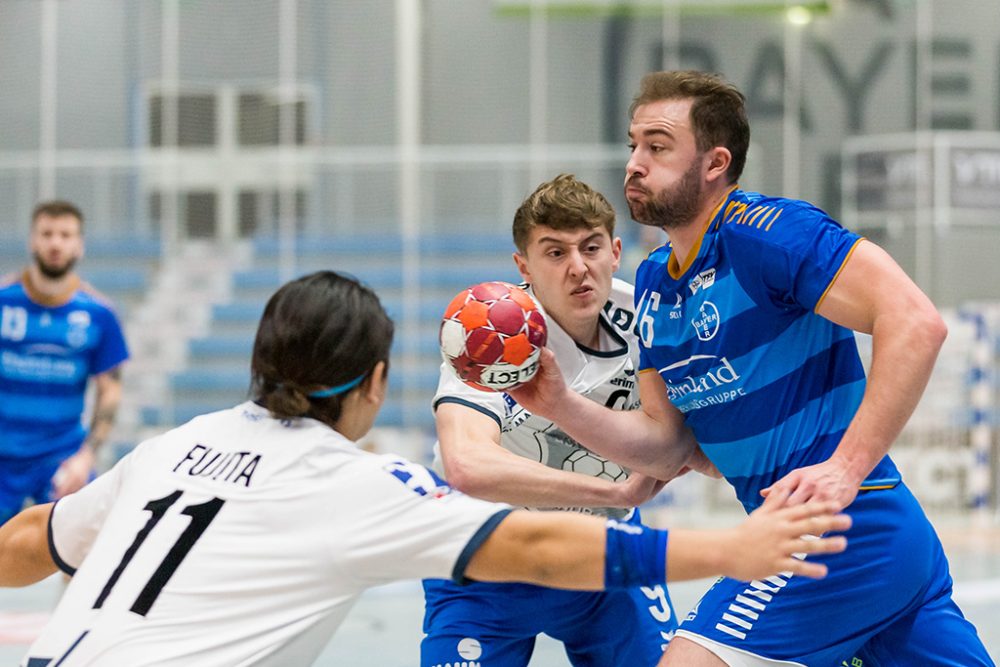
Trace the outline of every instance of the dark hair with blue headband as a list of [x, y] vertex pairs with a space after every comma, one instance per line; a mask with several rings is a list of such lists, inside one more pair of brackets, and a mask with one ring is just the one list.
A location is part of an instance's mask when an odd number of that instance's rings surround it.
[[332, 271], [321, 271], [304, 276], [282, 286], [269, 300], [260, 321], [254, 345], [251, 367], [253, 397], [278, 418], [311, 417], [332, 425], [341, 417], [341, 399], [364, 382], [379, 361], [388, 362], [393, 333], [393, 324], [373, 291], [352, 278]]

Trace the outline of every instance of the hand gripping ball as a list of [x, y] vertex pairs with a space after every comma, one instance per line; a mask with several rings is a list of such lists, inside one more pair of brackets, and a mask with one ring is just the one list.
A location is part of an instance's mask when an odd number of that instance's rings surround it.
[[537, 371], [540, 352], [546, 341], [547, 331], [544, 317], [531, 297], [523, 289], [505, 282], [493, 281], [481, 283], [463, 290], [453, 298], [445, 311], [439, 334], [441, 352], [446, 364], [461, 381], [477, 389], [485, 391], [501, 391], [517, 387], [531, 379]]

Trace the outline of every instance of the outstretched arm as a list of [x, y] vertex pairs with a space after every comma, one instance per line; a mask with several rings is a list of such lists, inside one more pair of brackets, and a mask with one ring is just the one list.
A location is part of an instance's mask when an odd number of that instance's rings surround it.
[[[472, 557], [466, 575], [479, 581], [524, 581], [541, 585], [579, 590], [599, 590], [607, 587], [605, 558], [612, 558], [609, 568], [642, 573], [640, 584], [645, 585], [722, 575], [744, 580], [760, 579], [782, 572], [815, 578], [826, 576], [826, 566], [801, 559], [796, 554], [835, 553], [846, 548], [846, 538], [841, 536], [813, 539], [802, 536], [848, 530], [851, 520], [845, 515], [834, 515], [835, 505], [829, 502], [814, 501], [804, 504], [788, 506], [785, 492], [775, 492], [738, 527], [721, 530], [672, 530], [667, 536], [666, 571], [650, 571], [648, 562], [631, 562], [606, 548], [610, 542], [622, 538], [613, 524], [594, 517], [574, 514], [518, 511], [507, 517]], [[646, 541], [656, 537], [657, 530], [630, 525], [626, 539]]]
[[500, 445], [500, 427], [493, 419], [465, 405], [445, 402], [437, 405], [436, 422], [440, 451], [449, 484], [469, 495], [488, 500], [533, 507], [630, 507], [644, 503], [662, 487], [652, 479], [635, 476], [623, 484], [569, 471], [558, 470], [508, 451]]
[[886, 252], [873, 243], [861, 241], [817, 309], [818, 314], [838, 324], [872, 335], [873, 353], [866, 391], [860, 406], [833, 455], [825, 462], [794, 471], [763, 492], [781, 489], [790, 490], [792, 503], [815, 498], [832, 500], [844, 508], [854, 500], [860, 484], [887, 452], [914, 410], [926, 386], [939, 350], [947, 334], [946, 326], [932, 303]]
[[698, 449], [692, 431], [684, 423], [682, 414], [670, 403], [662, 378], [655, 372], [639, 372], [637, 378], [642, 406], [640, 410], [627, 411], [613, 410], [589, 400], [570, 390], [565, 383], [554, 356], [549, 349], [543, 349], [538, 373], [533, 380], [520, 388], [508, 391], [514, 399], [531, 412], [545, 416], [557, 424], [569, 435], [593, 451], [624, 466], [659, 479], [668, 480], [676, 476]]
[[18, 587], [35, 583], [56, 572], [57, 567], [49, 551], [47, 536], [47, 528], [53, 505], [50, 503], [31, 507], [18, 514], [0, 527], [0, 587]]

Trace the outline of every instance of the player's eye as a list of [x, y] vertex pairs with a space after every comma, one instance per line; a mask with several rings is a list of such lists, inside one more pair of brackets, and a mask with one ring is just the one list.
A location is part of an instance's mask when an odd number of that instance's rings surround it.
[[629, 152], [634, 152], [636, 148], [636, 144], [631, 142], [627, 144], [627, 145]]

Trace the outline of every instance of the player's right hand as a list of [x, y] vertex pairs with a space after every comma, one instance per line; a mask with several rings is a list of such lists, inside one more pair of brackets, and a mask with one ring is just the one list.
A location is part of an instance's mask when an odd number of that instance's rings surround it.
[[532, 379], [519, 387], [506, 391], [517, 403], [529, 412], [540, 415], [558, 423], [559, 419], [559, 408], [564, 404], [563, 397], [569, 391], [553, 352], [548, 347], [543, 347], [539, 359], [539, 366], [538, 370]]
[[839, 507], [836, 502], [815, 500], [802, 504], [788, 505], [788, 491], [776, 489], [769, 494], [763, 505], [753, 512], [742, 525], [734, 530], [736, 534], [732, 550], [727, 556], [726, 571], [727, 576], [746, 581], [763, 578], [780, 572], [813, 578], [823, 578], [827, 573], [826, 565], [805, 560], [808, 554], [837, 553], [847, 548], [847, 539], [843, 536], [821, 537], [829, 532], [843, 532], [851, 527], [850, 516], [838, 513]]

